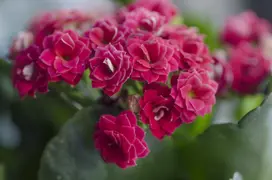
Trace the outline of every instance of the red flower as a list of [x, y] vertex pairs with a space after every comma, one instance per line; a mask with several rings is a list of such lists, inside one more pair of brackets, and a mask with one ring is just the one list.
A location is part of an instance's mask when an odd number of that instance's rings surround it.
[[37, 46], [33, 45], [21, 52], [17, 57], [14, 63], [15, 63], [12, 70], [12, 79], [14, 87], [18, 90], [20, 96], [23, 97], [27, 95], [32, 96], [34, 96], [36, 92], [44, 93], [48, 91], [48, 80], [46, 74], [46, 72], [39, 68], [36, 63], [39, 57], [40, 51], [40, 50]]
[[246, 42], [258, 41], [264, 33], [272, 32], [271, 31], [271, 26], [269, 22], [265, 20], [258, 17], [257, 16], [254, 12], [250, 11], [246, 11], [236, 16], [230, 17], [227, 21], [221, 34], [221, 38], [223, 42], [236, 46], [237, 45], [241, 42], [245, 41]]
[[203, 116], [208, 113], [212, 112], [212, 107], [215, 103], [216, 99], [215, 98], [215, 94], [217, 90], [217, 83], [209, 78], [207, 71], [202, 69], [192, 69], [186, 72], [182, 72], [176, 80], [175, 76], [176, 81], [171, 81], [174, 83], [171, 91], [171, 95], [174, 99], [176, 108], [181, 112], [180, 117], [183, 122], [187, 123], [191, 123], [199, 115]]
[[87, 61], [90, 55], [90, 51], [87, 47], [87, 43], [88, 41], [82, 38], [78, 37], [78, 35], [72, 31], [67, 31], [63, 32], [57, 32], [52, 35], [47, 37], [44, 41], [44, 49], [40, 56], [40, 60], [37, 62], [41, 68], [46, 70], [51, 80], [56, 81], [63, 80], [72, 85], [76, 85], [80, 80], [85, 70], [86, 65], [86, 61]]
[[11, 46], [9, 55], [12, 60], [14, 60], [19, 53], [24, 50], [28, 48], [33, 42], [33, 34], [30, 32], [20, 32], [17, 37], [13, 40], [12, 46]]
[[217, 94], [222, 95], [226, 93], [228, 89], [228, 88], [232, 83], [233, 77], [231, 67], [227, 60], [226, 53], [227, 52], [219, 50], [214, 53], [213, 58], [214, 62], [212, 68], [213, 70], [212, 75], [214, 80], [218, 83], [218, 87]]
[[151, 84], [146, 86], [145, 85], [145, 89], [143, 97], [141, 98], [139, 102], [140, 108], [140, 116], [143, 123], [148, 124], [149, 124], [152, 134], [159, 139], [163, 139], [164, 136], [168, 135], [168, 136], [172, 135], [172, 134], [176, 128], [180, 126], [182, 122], [181, 121], [179, 117], [179, 112], [175, 109], [174, 104], [174, 100], [170, 95], [171, 89], [165, 86], [162, 86], [158, 84]]
[[127, 80], [130, 76], [132, 72], [132, 68], [133, 64], [131, 60], [129, 55], [123, 50], [121, 45], [117, 46], [114, 46], [110, 44], [104, 47], [98, 47], [96, 51], [95, 55], [90, 61], [90, 68], [91, 72], [90, 77], [92, 80], [92, 87], [95, 88], [102, 88], [107, 95], [111, 96], [118, 92], [122, 86]]
[[137, 0], [136, 2], [131, 4], [132, 5], [127, 6], [128, 11], [131, 11], [142, 7], [151, 11], [157, 12], [158, 13], [163, 16], [165, 16], [168, 23], [177, 13], [177, 7], [170, 1], [172, 0], [147, 0], [149, 1], [143, 0]]
[[124, 13], [124, 22], [121, 24], [124, 26], [134, 30], [138, 30], [138, 29], [152, 32], [156, 32], [166, 23], [165, 21], [165, 17], [162, 16], [156, 12], [153, 12], [148, 10], [144, 8], [139, 8], [130, 12]]
[[195, 28], [188, 28], [187, 26], [181, 25], [169, 25], [164, 27], [159, 35], [161, 37], [164, 39], [169, 41], [175, 48], [175, 53], [174, 57], [178, 63], [179, 65], [179, 69], [181, 70], [193, 68], [201, 68], [205, 69], [210, 70], [210, 66], [212, 62], [212, 59], [209, 52], [208, 48], [204, 42], [204, 36], [198, 33], [198, 30]]
[[202, 68], [208, 70], [212, 69], [211, 68], [212, 58], [210, 54], [207, 45], [202, 41], [204, 40], [196, 39], [187, 39], [181, 42], [180, 43], [180, 62], [179, 60], [180, 65], [181, 66], [179, 66], [181, 70], [193, 68]]
[[85, 37], [86, 37], [90, 40], [91, 44], [91, 47], [95, 49], [96, 47], [101, 46], [105, 46], [111, 43], [112, 44], [117, 44], [119, 43], [124, 44], [125, 40], [125, 35], [114, 22], [112, 22], [106, 19], [102, 19], [104, 20], [100, 20], [96, 21], [92, 28], [86, 32], [85, 33]]
[[158, 35], [161, 37], [168, 40], [175, 41], [176, 44], [179, 44], [179, 42], [183, 42], [184, 40], [191, 39], [196, 39], [203, 40], [204, 38], [204, 36], [200, 34], [199, 33], [197, 28], [193, 27], [188, 27], [184, 25], [167, 25], [163, 27], [160, 34]]
[[106, 163], [116, 163], [119, 167], [124, 168], [130, 167], [136, 165], [136, 161], [138, 158], [142, 158], [146, 157], [149, 153], [149, 149], [144, 139], [145, 135], [145, 131], [137, 125], [137, 121], [135, 115], [130, 111], [123, 111], [119, 116], [115, 117], [111, 115], [103, 115], [97, 124], [97, 128], [94, 135], [95, 146], [97, 150], [99, 150], [102, 157]]
[[140, 33], [136, 34], [128, 40], [128, 50], [133, 59], [135, 63], [134, 68], [132, 75], [132, 79], [141, 81], [145, 81], [149, 83], [156, 82], [166, 82], [170, 69], [169, 61], [173, 60], [174, 49], [166, 43], [161, 39], [150, 34], [146, 33]]
[[42, 13], [34, 18], [31, 23], [29, 27], [29, 30], [34, 33], [35, 43], [40, 46], [42, 47], [43, 43], [43, 41], [47, 36], [51, 35], [56, 31], [72, 30], [80, 34], [90, 28], [93, 22], [93, 18], [88, 14], [83, 13], [82, 11], [74, 10], [58, 10], [60, 11], [55, 11]]
[[240, 93], [255, 93], [258, 89], [259, 86], [265, 79], [269, 74], [270, 70], [270, 61], [265, 58], [260, 49], [252, 47], [254, 46], [252, 45], [247, 43], [243, 43], [239, 45], [234, 49], [232, 49], [230, 57], [230, 64], [232, 69], [233, 75], [234, 80], [233, 78], [232, 88], [236, 91]]

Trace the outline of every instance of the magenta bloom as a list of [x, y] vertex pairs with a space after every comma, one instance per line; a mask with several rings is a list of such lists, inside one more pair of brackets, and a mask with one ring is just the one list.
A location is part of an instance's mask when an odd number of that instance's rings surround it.
[[190, 123], [194, 121], [197, 116], [203, 116], [208, 113], [212, 112], [212, 107], [216, 101], [215, 96], [217, 89], [217, 83], [209, 78], [207, 71], [202, 69], [192, 69], [186, 72], [182, 72], [177, 79], [173, 81], [173, 86], [171, 90], [171, 95], [174, 99], [176, 108], [180, 111], [180, 117], [183, 123]]
[[247, 43], [243, 43], [239, 45], [234, 49], [232, 49], [230, 57], [230, 64], [232, 69], [233, 75], [233, 79], [232, 88], [236, 91], [243, 94], [246, 93], [255, 93], [258, 89], [259, 86], [265, 79], [269, 74], [270, 70], [270, 61], [265, 58], [260, 49], [252, 47], [254, 46], [252, 45]]
[[146, 124], [149, 124], [149, 127], [152, 133], [155, 137], [159, 139], [163, 139], [164, 136], [168, 135], [168, 136], [172, 135], [175, 129], [181, 125], [181, 120], [179, 117], [179, 111], [176, 110], [174, 106], [174, 100], [170, 95], [171, 89], [166, 86], [162, 86], [158, 84], [151, 84], [146, 86], [145, 87], [144, 94], [142, 98], [141, 98], [139, 102], [140, 108], [140, 113], [141, 121]]
[[226, 52], [222, 50], [223, 51], [219, 50], [214, 53], [213, 58], [214, 62], [212, 66], [213, 72], [212, 71], [213, 79], [218, 83], [218, 87], [217, 94], [220, 95], [224, 95], [227, 91], [230, 86], [231, 86], [233, 79], [233, 77], [231, 67], [228, 61], [227, 62]]
[[121, 113], [116, 117], [109, 115], [102, 115], [97, 125], [97, 127], [94, 135], [95, 147], [100, 153], [103, 159], [107, 163], [116, 163], [119, 167], [124, 168], [135, 166], [138, 158], [142, 158], [146, 157], [149, 153], [149, 149], [144, 139], [145, 135], [144, 130], [140, 128], [137, 124], [137, 120], [135, 115], [130, 111], [125, 111]]
[[40, 60], [36, 63], [43, 69], [46, 70], [49, 76], [52, 81], [56, 81], [63, 80], [72, 85], [76, 85], [80, 80], [85, 70], [87, 61], [90, 55], [90, 51], [87, 46], [88, 46], [88, 41], [80, 37], [74, 32], [69, 30], [70, 31], [57, 32], [52, 35], [47, 37], [44, 41], [44, 49], [40, 56]]
[[159, 31], [162, 26], [167, 22], [165, 22], [165, 18], [166, 17], [162, 16], [156, 12], [151, 11], [144, 8], [139, 8], [130, 12], [124, 13], [124, 19], [122, 25], [129, 28], [134, 30], [138, 30], [138, 29], [151, 32], [155, 32]]
[[132, 75], [132, 79], [142, 81], [146, 81], [147, 83], [160, 82], [166, 82], [167, 78], [170, 71], [170, 67], [169, 62], [173, 59], [174, 49], [166, 43], [159, 38], [147, 33], [139, 33], [132, 37], [128, 41], [128, 50], [133, 59], [134, 63], [134, 69]]
[[182, 70], [186, 70], [192, 68], [201, 68], [205, 69], [210, 70], [210, 66], [212, 62], [212, 58], [209, 52], [208, 48], [204, 42], [204, 36], [198, 33], [198, 30], [195, 28], [188, 28], [187, 26], [181, 25], [169, 25], [164, 27], [159, 35], [161, 37], [169, 42], [174, 46], [176, 50], [175, 51], [174, 57], [179, 65], [179, 69]]
[[118, 92], [122, 86], [127, 80], [130, 76], [132, 72], [132, 70], [133, 64], [129, 55], [123, 50], [121, 45], [117, 46], [114, 46], [110, 44], [104, 47], [98, 47], [96, 51], [95, 56], [91, 59], [89, 63], [91, 72], [90, 77], [92, 81], [92, 87], [95, 88], [102, 88], [107, 95], [111, 96]]
[[28, 95], [29, 96], [34, 96], [36, 92], [44, 93], [48, 91], [48, 81], [47, 77], [46, 72], [39, 67], [36, 63], [39, 58], [40, 52], [40, 50], [38, 46], [33, 45], [28, 48], [24, 50], [19, 54], [14, 62], [15, 63], [12, 70], [12, 81], [14, 86], [18, 91], [20, 96], [23, 97]]
[[212, 58], [209, 52], [209, 50], [206, 44], [200, 39], [187, 39], [181, 42], [180, 43], [180, 62], [179, 60], [180, 65], [181, 66], [179, 66], [181, 70], [193, 68], [202, 68], [208, 70], [212, 69], [211, 68]]
[[165, 17], [168, 23], [176, 14], [177, 16], [177, 7], [170, 1], [172, 0], [147, 0], [149, 1], [143, 0], [138, 0], [134, 3], [131, 4], [126, 8], [130, 11], [137, 9], [142, 7], [148, 10], [156, 12], [160, 14], [160, 15]]
[[16, 59], [16, 56], [21, 52], [26, 49], [30, 46], [31, 46], [33, 42], [33, 38], [34, 38], [32, 33], [30, 32], [20, 32], [14, 40], [13, 39], [12, 45], [9, 51], [9, 56], [12, 60]]
[[236, 46], [237, 45], [241, 42], [255, 42], [259, 40], [263, 34], [270, 32], [271, 32], [271, 26], [269, 22], [265, 20], [258, 17], [257, 16], [254, 12], [250, 11], [246, 11], [236, 16], [230, 17], [227, 21], [221, 34], [221, 38], [223, 42]]
[[41, 47], [42, 47], [44, 39], [48, 36], [53, 34], [55, 31], [59, 31], [72, 30], [80, 34], [90, 28], [93, 22], [93, 18], [90, 15], [77, 10], [57, 10], [59, 11], [55, 11], [42, 13], [34, 18], [30, 24], [29, 26], [29, 30], [34, 34], [34, 39], [35, 43]]
[[183, 41], [189, 39], [196, 39], [203, 40], [204, 38], [204, 36], [200, 34], [199, 33], [197, 28], [193, 27], [188, 27], [184, 25], [165, 25], [162, 29], [160, 34], [158, 35], [161, 37], [168, 40], [175, 41], [176, 44], [178, 44]]
[[86, 32], [85, 33], [85, 37], [86, 37], [90, 40], [92, 49], [93, 48], [95, 48], [99, 46], [105, 46], [109, 44], [109, 43], [113, 44], [117, 44], [119, 43], [124, 44], [125, 38], [125, 34], [119, 28], [115, 22], [112, 22], [107, 19], [102, 19], [104, 20], [100, 20], [96, 21], [92, 28]]

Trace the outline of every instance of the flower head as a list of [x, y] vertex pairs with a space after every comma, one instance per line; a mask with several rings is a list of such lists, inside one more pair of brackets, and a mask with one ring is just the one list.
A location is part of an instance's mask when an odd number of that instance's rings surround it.
[[180, 43], [180, 55], [179, 66], [181, 70], [193, 68], [202, 68], [207, 70], [211, 70], [212, 57], [211, 56], [209, 52], [209, 50], [207, 46], [203, 41], [204, 40], [196, 39], [188, 39], [181, 42]]
[[204, 42], [204, 36], [198, 33], [198, 29], [194, 28], [188, 28], [187, 26], [183, 25], [167, 25], [169, 26], [164, 26], [159, 36], [164, 39], [168, 41], [175, 49], [174, 57], [176, 61], [179, 65], [179, 69], [182, 70], [186, 70], [192, 68], [203, 68], [209, 70], [210, 70], [210, 66], [212, 62], [212, 58], [211, 57], [207, 46]]
[[144, 139], [145, 135], [144, 130], [140, 128], [137, 124], [137, 120], [135, 115], [130, 111], [125, 111], [121, 113], [116, 117], [109, 115], [102, 115], [97, 125], [97, 127], [94, 135], [95, 147], [100, 153], [102, 157], [106, 163], [116, 163], [119, 167], [124, 168], [130, 167], [136, 165], [136, 160], [139, 158], [144, 158], [149, 154], [149, 150], [147, 145]]
[[117, 24], [107, 19], [102, 19], [104, 20], [100, 20], [96, 21], [91, 29], [85, 32], [85, 37], [86, 37], [90, 40], [91, 44], [91, 46], [93, 49], [100, 46], [105, 46], [109, 44], [117, 44], [119, 43], [124, 44], [125, 40], [125, 35], [124, 31], [121, 31], [124, 29], [120, 29]]
[[33, 42], [33, 38], [34, 38], [32, 33], [30, 32], [20, 32], [17, 37], [13, 40], [12, 45], [10, 49], [10, 50], [9, 54], [11, 59], [14, 60], [18, 54], [22, 51], [26, 49], [30, 46], [31, 46]]
[[42, 13], [34, 18], [30, 24], [29, 27], [29, 31], [31, 31], [34, 35], [34, 40], [36, 44], [42, 47], [43, 43], [43, 41], [47, 36], [51, 35], [56, 31], [60, 31], [71, 30], [76, 32], [80, 34], [85, 31], [91, 26], [93, 22], [93, 18], [90, 15], [77, 10], [58, 10], [60, 11], [55, 11]]
[[45, 71], [38, 67], [36, 63], [39, 58], [40, 50], [38, 46], [33, 45], [28, 48], [22, 51], [17, 57], [14, 63], [15, 63], [12, 70], [12, 81], [14, 86], [18, 91], [20, 96], [23, 97], [28, 95], [30, 96], [34, 96], [36, 92], [44, 93], [48, 91], [48, 79]]
[[122, 86], [127, 80], [130, 76], [132, 72], [133, 63], [129, 55], [123, 50], [121, 45], [117, 46], [114, 46], [110, 44], [104, 47], [98, 47], [96, 51], [95, 56], [89, 61], [89, 65], [91, 72], [90, 77], [92, 81], [92, 88], [102, 88], [107, 95], [111, 96], [118, 92]]
[[40, 60], [36, 63], [43, 69], [46, 70], [50, 78], [50, 80], [55, 81], [63, 80], [72, 85], [76, 85], [81, 78], [86, 68], [86, 64], [88, 59], [90, 55], [90, 51], [88, 48], [88, 41], [78, 36], [77, 34], [70, 30], [62, 32], [57, 32], [52, 35], [48, 36], [44, 41], [43, 46], [44, 49], [40, 56]]
[[246, 43], [241, 43], [241, 44], [236, 47], [237, 48], [232, 49], [230, 56], [230, 63], [233, 75], [233, 78], [232, 89], [240, 93], [255, 93], [258, 89], [259, 86], [265, 78], [269, 75], [270, 69], [270, 61], [264, 57], [264, 56], [261, 50], [257, 48], [253, 47], [253, 45]]
[[157, 84], [151, 84], [144, 87], [144, 94], [142, 98], [141, 98], [139, 102], [140, 108], [140, 113], [141, 121], [146, 124], [149, 124], [149, 127], [153, 135], [159, 139], [161, 139], [165, 136], [168, 135], [168, 136], [172, 135], [172, 134], [176, 128], [180, 126], [182, 122], [181, 121], [179, 117], [179, 112], [174, 106], [174, 100], [170, 95], [171, 89], [166, 86], [164, 86]]
[[218, 50], [214, 53], [213, 58], [214, 62], [212, 66], [213, 71], [212, 72], [213, 79], [218, 83], [218, 87], [217, 94], [222, 95], [227, 92], [228, 89], [232, 83], [233, 77], [231, 67], [228, 61], [227, 62], [226, 52], [222, 50]]
[[257, 16], [254, 12], [250, 11], [246, 11], [236, 16], [230, 17], [227, 21], [225, 25], [221, 34], [221, 37], [222, 41], [231, 45], [237, 46], [240, 42], [252, 42], [259, 41], [262, 35], [271, 32], [271, 27], [270, 23], [265, 20], [258, 17]]
[[146, 81], [147, 83], [160, 82], [166, 82], [170, 69], [169, 61], [173, 60], [174, 49], [159, 38], [148, 33], [140, 33], [136, 34], [128, 40], [128, 51], [132, 57], [134, 62], [134, 69], [132, 75], [132, 79], [142, 81]]
[[191, 123], [198, 115], [203, 116], [206, 114], [211, 112], [212, 107], [215, 103], [216, 99], [215, 98], [215, 94], [217, 90], [217, 84], [215, 81], [211, 80], [209, 76], [207, 71], [202, 69], [192, 69], [186, 72], [183, 72], [177, 77], [174, 76], [174, 80], [172, 81], [173, 85], [171, 91], [171, 95], [175, 102], [175, 106], [180, 112], [180, 117], [183, 123]]
[[166, 23], [165, 21], [165, 17], [156, 12], [150, 11], [144, 8], [139, 8], [132, 11], [125, 13], [124, 14], [124, 19], [122, 23], [122, 25], [129, 28], [134, 30], [138, 30], [138, 29], [151, 32], [155, 32], [159, 31], [162, 26]]
[[147, 9], [147, 10], [156, 12], [160, 14], [160, 15], [165, 17], [168, 23], [177, 13], [177, 7], [169, 0], [147, 0], [149, 1], [143, 0], [138, 0], [134, 3], [133, 3], [127, 7], [128, 11], [131, 11], [142, 7], [143, 8]]

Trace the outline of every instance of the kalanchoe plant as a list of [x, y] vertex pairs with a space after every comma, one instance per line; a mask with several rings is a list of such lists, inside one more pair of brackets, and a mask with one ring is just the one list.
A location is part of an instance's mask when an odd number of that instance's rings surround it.
[[197, 118], [205, 116], [211, 113], [216, 102], [216, 96], [224, 96], [232, 91], [240, 95], [258, 93], [262, 83], [270, 76], [271, 57], [266, 52], [269, 44], [264, 42], [265, 37], [269, 37], [271, 29], [270, 24], [249, 11], [233, 17], [228, 20], [221, 33], [221, 40], [226, 46], [210, 54], [208, 46], [204, 41], [206, 37], [199, 32], [197, 28], [184, 25], [170, 24], [178, 12], [176, 6], [168, 0], [139, 0], [127, 6], [119, 9], [109, 16], [101, 17], [91, 16], [78, 10], [64, 10], [45, 13], [34, 18], [26, 30], [15, 38], [10, 49], [10, 55], [13, 64], [12, 77], [13, 84], [21, 97], [32, 96], [47, 92], [65, 84], [68, 91], [83, 84], [94, 89], [98, 89], [101, 96], [89, 105], [118, 109], [118, 115], [105, 112], [97, 119], [95, 128], [89, 127], [93, 134], [94, 146], [106, 163], [112, 163], [122, 168], [128, 168], [136, 165], [138, 159], [147, 157], [150, 152], [145, 132], [150, 131], [153, 136], [161, 141], [168, 136], [172, 136], [179, 127], [193, 123]]

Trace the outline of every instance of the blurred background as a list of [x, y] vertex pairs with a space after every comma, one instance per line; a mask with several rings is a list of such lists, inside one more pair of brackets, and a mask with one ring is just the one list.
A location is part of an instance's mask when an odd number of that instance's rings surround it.
[[[68, 119], [76, 112], [76, 108], [67, 103], [60, 97], [50, 94], [45, 98], [35, 100], [27, 99], [21, 102], [15, 94], [7, 75], [10, 68], [5, 65], [0, 65], [0, 179], [4, 176], [4, 172], [8, 179], [6, 180], [37, 180], [37, 171], [39, 167], [39, 161], [45, 145], [59, 130], [63, 123]], [[65, 8], [82, 8], [90, 10], [102, 10], [106, 12], [112, 11], [114, 8], [113, 2], [106, 0], [0, 0], [0, 58], [6, 57], [12, 37], [24, 28], [28, 20], [36, 13], [42, 10]], [[215, 28], [220, 28], [228, 16], [239, 13], [247, 9], [253, 9], [261, 17], [272, 20], [272, 16], [270, 7], [272, 7], [272, 1], [268, 0], [174, 0], [183, 13], [203, 19], [213, 23], [209, 23]], [[9, 167], [8, 172], [4, 168]], [[1, 163], [5, 162], [5, 167]]]

